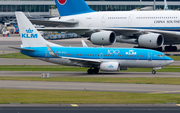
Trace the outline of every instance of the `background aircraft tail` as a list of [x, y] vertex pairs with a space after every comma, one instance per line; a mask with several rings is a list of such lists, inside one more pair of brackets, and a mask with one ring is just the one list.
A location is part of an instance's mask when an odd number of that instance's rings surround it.
[[164, 1], [164, 10], [167, 11], [168, 9], [167, 1], [165, 0]]
[[22, 47], [46, 47], [46, 43], [47, 44], [50, 46], [59, 46], [61, 45], [54, 44], [45, 40], [37, 30], [27, 18], [24, 14], [23, 12], [15, 12], [16, 18], [18, 23], [20, 36], [21, 36], [22, 43]]
[[86, 3], [84, 0], [55, 0], [56, 5], [60, 14], [60, 16], [64, 16], [73, 15], [87, 13], [94, 12]]

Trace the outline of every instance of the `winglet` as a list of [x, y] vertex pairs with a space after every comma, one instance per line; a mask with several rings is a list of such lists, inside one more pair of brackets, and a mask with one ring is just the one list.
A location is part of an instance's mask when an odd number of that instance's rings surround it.
[[60, 57], [56, 55], [49, 45], [46, 44], [46, 45], [48, 49], [49, 54], [53, 57]]
[[85, 44], [84, 40], [81, 40], [83, 47], [88, 47], [86, 43]]

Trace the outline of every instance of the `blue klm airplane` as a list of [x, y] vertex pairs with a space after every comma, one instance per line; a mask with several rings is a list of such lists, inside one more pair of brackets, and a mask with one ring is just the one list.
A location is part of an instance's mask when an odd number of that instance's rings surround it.
[[40, 34], [32, 24], [22, 12], [15, 12], [19, 28], [22, 41], [22, 44], [20, 49], [22, 54], [36, 58], [45, 61], [63, 65], [76, 66], [85, 67], [89, 67], [91, 68], [87, 70], [88, 74], [98, 73], [100, 71], [98, 70], [105, 71], [109, 71], [113, 72], [122, 70], [126, 70], [130, 67], [143, 68], [153, 68], [152, 74], [156, 73], [155, 69], [162, 69], [162, 67], [171, 64], [174, 60], [168, 57], [163, 53], [157, 51], [146, 49], [124, 48], [94, 48], [88, 47], [84, 44], [86, 46], [82, 47], [65, 47], [46, 41]]

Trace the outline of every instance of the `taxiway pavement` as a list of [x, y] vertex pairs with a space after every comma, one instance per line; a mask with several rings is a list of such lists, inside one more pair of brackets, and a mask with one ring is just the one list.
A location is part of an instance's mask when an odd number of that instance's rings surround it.
[[3, 113], [179, 113], [180, 111], [180, 107], [0, 107], [0, 112]]
[[165, 85], [147, 84], [130, 84], [112, 83], [92, 83], [74, 82], [55, 82], [37, 81], [4, 81], [0, 80], [0, 88], [7, 89], [26, 89], [45, 90], [61, 90], [80, 91], [99, 91], [118, 92], [125, 92], [144, 93], [165, 93], [180, 94], [180, 85]]
[[180, 73], [176, 72], [172, 73], [168, 72], [158, 72], [155, 74], [150, 73], [152, 72], [114, 72], [112, 73], [108, 72], [104, 73], [100, 72], [101, 73], [97, 74], [90, 75], [85, 72], [72, 72], [74, 71], [70, 72], [56, 71], [46, 72], [48, 71], [0, 71], [0, 77], [41, 77], [41, 74], [44, 73], [50, 73], [50, 76], [53, 77], [180, 77]]

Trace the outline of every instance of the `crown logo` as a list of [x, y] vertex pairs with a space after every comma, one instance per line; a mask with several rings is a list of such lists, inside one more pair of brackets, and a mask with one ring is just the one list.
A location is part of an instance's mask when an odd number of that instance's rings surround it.
[[111, 65], [107, 67], [112, 68], [115, 67]]
[[26, 30], [26, 33], [33, 33], [33, 29], [32, 31], [30, 28]]

